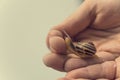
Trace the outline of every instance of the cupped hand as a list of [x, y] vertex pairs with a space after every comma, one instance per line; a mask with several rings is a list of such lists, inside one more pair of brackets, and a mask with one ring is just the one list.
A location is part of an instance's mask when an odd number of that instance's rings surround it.
[[[120, 80], [120, 0], [85, 0], [77, 10], [70, 16], [66, 19], [60, 24], [51, 29], [47, 37], [47, 45], [48, 47], [51, 51], [51, 53], [45, 56], [44, 59], [44, 63], [48, 66], [60, 71], [64, 71], [67, 72], [66, 76], [58, 80]], [[70, 53], [66, 53], [67, 48], [65, 43], [63, 34], [62, 31], [65, 30], [71, 37], [74, 41], [92, 41], [95, 45], [97, 49], [97, 51], [96, 53], [97, 57], [89, 58], [85, 59], [81, 58], [78, 57], [73, 54], [71, 55], [67, 55]]]

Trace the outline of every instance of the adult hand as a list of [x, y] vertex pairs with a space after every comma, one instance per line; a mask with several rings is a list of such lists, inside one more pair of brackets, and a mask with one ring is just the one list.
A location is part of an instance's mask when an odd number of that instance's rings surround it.
[[[120, 0], [85, 0], [77, 10], [70, 16], [64, 21], [60, 24], [51, 29], [47, 37], [47, 43], [48, 47], [51, 51], [51, 53], [45, 56], [44, 59], [44, 63], [48, 66], [60, 71], [64, 71], [68, 73], [67, 74], [64, 78], [58, 79], [61, 80], [107, 80], [120, 80], [119, 77], [120, 79]], [[79, 58], [74, 55], [68, 56], [66, 52], [66, 47], [65, 42], [63, 38], [63, 34], [62, 31], [65, 30], [72, 38], [73, 39], [77, 41], [92, 41], [95, 45], [97, 49], [96, 56], [97, 54], [98, 58], [85, 59]]]

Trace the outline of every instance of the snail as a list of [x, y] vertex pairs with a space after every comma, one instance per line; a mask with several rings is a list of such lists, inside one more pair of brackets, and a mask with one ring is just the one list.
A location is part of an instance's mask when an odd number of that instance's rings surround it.
[[65, 44], [66, 42], [68, 52], [73, 53], [78, 56], [83, 58], [87, 57], [91, 57], [95, 56], [96, 51], [95, 44], [94, 46], [93, 42], [79, 42], [73, 43], [73, 42], [70, 36], [68, 35], [66, 31], [63, 31], [63, 32], [65, 36]]

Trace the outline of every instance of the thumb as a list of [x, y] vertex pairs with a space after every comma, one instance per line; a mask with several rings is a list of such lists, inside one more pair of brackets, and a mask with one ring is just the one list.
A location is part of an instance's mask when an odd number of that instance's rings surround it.
[[65, 52], [66, 49], [64, 39], [63, 41], [63, 36], [62, 31], [64, 30], [72, 37], [73, 37], [80, 32], [87, 28], [87, 26], [89, 26], [92, 21], [94, 17], [93, 18], [94, 14], [94, 11], [95, 13], [94, 8], [94, 4], [93, 6], [92, 1], [87, 0], [85, 1], [84, 1], [78, 9], [71, 15], [60, 24], [58, 25], [60, 26], [56, 26], [52, 29], [50, 31], [47, 37], [47, 44], [50, 49], [54, 52], [58, 52], [61, 53]]

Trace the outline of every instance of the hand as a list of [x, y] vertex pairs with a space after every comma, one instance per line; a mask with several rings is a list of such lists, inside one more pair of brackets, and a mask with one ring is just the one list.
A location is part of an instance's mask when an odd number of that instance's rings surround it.
[[[107, 80], [120, 80], [120, 0], [85, 0], [77, 10], [70, 16], [67, 19], [57, 26], [56, 26], [52, 29], [50, 31], [47, 37], [47, 43], [48, 47], [51, 51], [51, 53], [45, 56], [44, 59], [44, 63], [48, 66], [60, 71], [64, 71], [68, 73], [67, 74], [64, 78], [58, 79], [61, 80]], [[67, 49], [63, 37], [62, 30], [65, 30], [72, 38], [73, 39], [79, 41], [92, 41], [95, 45], [97, 49], [96, 56], [97, 54], [98, 58], [85, 59], [79, 58], [73, 55], [69, 56], [67, 55], [66, 50]]]

